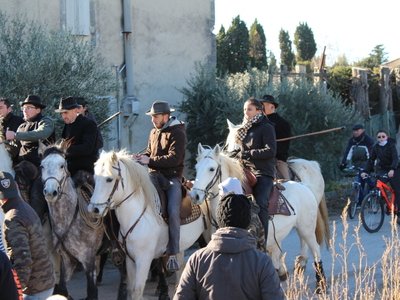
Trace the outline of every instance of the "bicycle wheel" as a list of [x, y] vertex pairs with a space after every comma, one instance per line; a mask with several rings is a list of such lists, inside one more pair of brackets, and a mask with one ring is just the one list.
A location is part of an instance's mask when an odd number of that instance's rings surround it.
[[369, 193], [363, 200], [361, 207], [361, 219], [363, 227], [369, 232], [372, 233], [379, 231], [383, 224], [384, 218], [384, 204], [382, 200], [379, 196], [374, 193]]
[[359, 197], [360, 189], [356, 187], [352, 190], [352, 194], [350, 196], [350, 202], [348, 208], [348, 214], [350, 219], [354, 219], [354, 218], [356, 214], [358, 201]]

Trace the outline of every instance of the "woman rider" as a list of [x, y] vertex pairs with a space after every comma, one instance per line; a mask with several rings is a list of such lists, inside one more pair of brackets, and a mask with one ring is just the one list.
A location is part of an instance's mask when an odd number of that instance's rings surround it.
[[263, 107], [260, 101], [254, 98], [249, 98], [244, 104], [244, 116], [242, 124], [236, 134], [236, 140], [241, 149], [238, 155], [244, 167], [250, 170], [257, 177], [257, 182], [253, 188], [253, 195], [260, 209], [259, 216], [265, 232], [265, 238], [267, 241], [269, 216], [268, 215], [268, 199], [272, 189], [275, 172], [276, 140], [274, 127], [263, 113]]

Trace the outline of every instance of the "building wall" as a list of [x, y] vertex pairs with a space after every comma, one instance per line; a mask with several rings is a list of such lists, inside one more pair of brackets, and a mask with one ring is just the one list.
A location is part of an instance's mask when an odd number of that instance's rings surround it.
[[[145, 113], [150, 107], [152, 102], [157, 99], [165, 100], [174, 105], [178, 104], [183, 99], [179, 89], [183, 88], [193, 72], [196, 62], [215, 65], [215, 39], [212, 33], [214, 25], [214, 0], [141, 0], [131, 1], [133, 73], [132, 83], [134, 96], [138, 101], [134, 111], [138, 116], [132, 116], [131, 101], [125, 101], [124, 88], [126, 84], [124, 63], [125, 59], [123, 28], [123, 0], [118, 1], [102, 0], [88, 0], [90, 5], [90, 35], [76, 37], [88, 40], [95, 45], [98, 50], [118, 79], [122, 88], [112, 96], [117, 98], [117, 104], [124, 111], [119, 120], [119, 129], [120, 143], [110, 143], [108, 148], [126, 148], [133, 151], [138, 151], [146, 146], [148, 134], [152, 127], [151, 120]], [[66, 2], [75, 0], [12, 0], [0, 0], [0, 10], [10, 15], [25, 14], [26, 18], [45, 23], [48, 28], [54, 30], [66, 30]], [[110, 135], [116, 137], [115, 132]], [[110, 115], [115, 112], [110, 110]]]

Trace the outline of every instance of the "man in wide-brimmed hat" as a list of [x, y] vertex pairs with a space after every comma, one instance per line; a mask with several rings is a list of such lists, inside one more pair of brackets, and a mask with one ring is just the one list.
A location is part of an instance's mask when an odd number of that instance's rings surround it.
[[80, 105], [77, 102], [75, 97], [68, 96], [70, 97], [61, 98], [58, 109], [54, 111], [60, 114], [65, 124], [62, 133], [62, 138], [71, 141], [71, 145], [67, 150], [66, 157], [69, 170], [72, 176], [76, 174], [78, 170], [83, 170], [93, 174], [94, 172], [94, 164], [98, 157], [98, 148], [97, 146], [98, 130], [97, 126], [95, 122], [79, 114]]
[[[274, 124], [276, 136], [276, 139], [281, 139], [286, 138], [291, 136], [291, 128], [290, 123], [277, 113], [276, 110], [278, 108], [279, 104], [274, 96], [268, 94], [263, 96], [260, 100], [262, 102], [264, 114], [267, 115], [268, 119]], [[290, 176], [287, 161], [289, 154], [290, 140], [277, 142], [276, 160], [277, 178], [282, 179], [290, 180]]]
[[39, 140], [46, 144], [55, 142], [55, 129], [54, 122], [48, 117], [42, 115], [42, 111], [46, 106], [41, 102], [41, 98], [36, 95], [28, 95], [24, 101], [20, 103], [22, 109], [25, 122], [19, 126], [16, 132], [10, 130], [6, 131], [6, 140], [15, 140], [21, 143], [21, 147], [19, 153], [18, 161], [27, 160], [39, 167], [40, 163], [38, 152]]
[[154, 127], [150, 133], [147, 149], [143, 155], [134, 156], [139, 162], [148, 166], [151, 173], [159, 173], [166, 177], [171, 184], [166, 192], [167, 198], [167, 206], [169, 229], [169, 242], [167, 248], [168, 261], [167, 262], [167, 268], [170, 272], [177, 271], [179, 267], [175, 254], [179, 253], [180, 225], [180, 207], [182, 196], [181, 185], [184, 165], [186, 142], [186, 136], [185, 125], [175, 117], [169, 116], [173, 110], [166, 101], [157, 100], [152, 104], [151, 108], [146, 114], [150, 116]]

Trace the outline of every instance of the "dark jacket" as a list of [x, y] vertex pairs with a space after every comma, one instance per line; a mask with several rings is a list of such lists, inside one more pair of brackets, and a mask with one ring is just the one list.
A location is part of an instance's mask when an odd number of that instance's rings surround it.
[[0, 287], [1, 299], [8, 300], [18, 300], [18, 292], [14, 278], [11, 264], [8, 258], [4, 252], [0, 251]]
[[244, 153], [243, 158], [243, 162], [245, 166], [251, 169], [256, 176], [264, 175], [266, 176], [275, 177], [275, 170], [276, 142], [275, 131], [273, 125], [268, 120], [266, 116], [263, 116], [258, 122], [253, 124], [251, 128], [247, 132], [246, 136], [242, 141], [241, 148], [241, 152]]
[[[360, 136], [356, 138], [354, 137], [350, 138], [348, 142], [342, 158], [342, 164], [346, 164], [347, 161], [351, 161], [353, 165], [357, 164], [357, 166], [361, 167], [365, 167], [365, 165], [367, 161], [371, 154], [372, 148], [375, 142], [373, 139], [364, 132]], [[365, 151], [367, 151], [367, 157], [364, 161], [360, 161], [359, 157], [353, 159], [353, 152], [354, 154], [356, 148], [360, 148], [361, 147], [365, 148]]]
[[72, 144], [67, 150], [67, 155], [66, 155], [68, 167], [72, 177], [78, 170], [84, 170], [94, 174], [94, 164], [98, 157], [98, 150], [96, 146], [98, 135], [98, 129], [95, 122], [85, 117], [78, 115], [75, 121], [71, 124], [65, 124], [62, 134], [62, 139], [72, 139]]
[[191, 255], [184, 269], [177, 288], [174, 300], [183, 299], [215, 300], [226, 299], [232, 300], [253, 299], [284, 299], [284, 296], [277, 273], [273, 265], [270, 257], [266, 254], [255, 249], [255, 244], [254, 240], [248, 232], [244, 229], [232, 227], [226, 227], [217, 230], [208, 245]]
[[186, 144], [186, 136], [185, 125], [174, 117], [171, 117], [167, 124], [161, 129], [153, 128], [150, 133], [147, 150], [144, 154], [150, 157], [150, 160], [148, 166], [150, 171], [158, 171], [168, 178], [181, 177], [183, 173]]
[[4, 227], [4, 234], [7, 246], [7, 253], [13, 266], [17, 273], [23, 289], [24, 294], [32, 295], [49, 289], [53, 287], [55, 283], [54, 272], [52, 262], [49, 255], [49, 251], [47, 244], [43, 235], [42, 226], [38, 216], [30, 206], [20, 198], [12, 198], [1, 206], [5, 214]]
[[396, 170], [399, 162], [398, 153], [396, 149], [396, 144], [394, 140], [388, 138], [388, 142], [384, 146], [380, 146], [377, 142], [372, 148], [371, 155], [367, 163], [366, 172], [369, 172], [373, 170], [376, 160], [376, 172], [388, 172], [391, 170]]
[[[8, 130], [16, 132], [18, 128], [24, 121], [22, 117], [15, 115], [11, 112], [7, 114], [7, 115], [3, 120], [3, 133], [5, 137], [5, 132]], [[10, 155], [14, 163], [16, 163], [21, 145], [18, 141], [14, 140], [16, 141], [9, 141], [11, 142], [6, 144], [6, 148]]]
[[40, 113], [35, 118], [29, 121], [26, 121], [19, 126], [17, 130], [15, 138], [21, 143], [21, 146], [19, 154], [19, 161], [27, 160], [39, 167], [40, 163], [40, 158], [38, 152], [39, 140], [47, 145], [55, 142], [55, 133], [54, 122], [50, 118], [42, 116]]
[[[288, 121], [287, 121], [283, 118], [277, 113], [273, 113], [267, 116], [270, 121], [274, 124], [275, 129], [276, 139], [281, 139], [286, 138], [291, 136], [291, 127]], [[276, 158], [279, 160], [284, 161], [286, 162], [288, 158], [289, 154], [290, 140], [286, 141], [277, 142]]]

